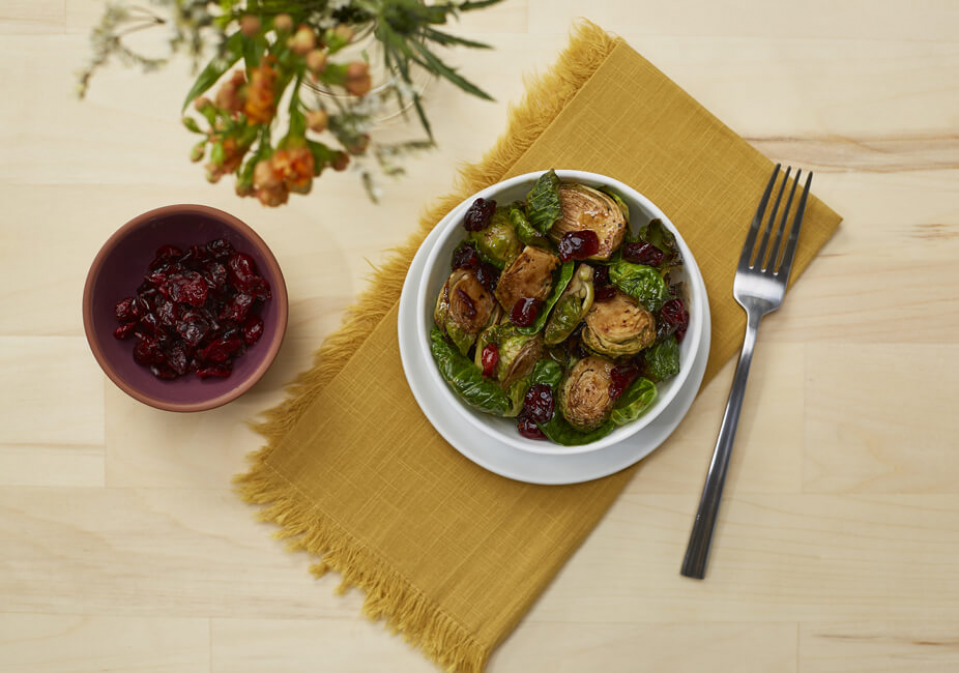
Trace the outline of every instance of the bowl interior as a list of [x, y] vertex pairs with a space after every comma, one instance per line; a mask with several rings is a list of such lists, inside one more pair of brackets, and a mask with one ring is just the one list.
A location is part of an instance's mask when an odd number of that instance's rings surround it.
[[643, 416], [633, 423], [618, 428], [601, 440], [586, 445], [571, 447], [556, 445], [550, 442], [530, 440], [518, 435], [514, 419], [501, 418], [481, 412], [463, 403], [441, 378], [429, 350], [429, 332], [433, 326], [432, 315], [434, 302], [450, 272], [449, 261], [453, 251], [464, 238], [461, 222], [466, 210], [475, 198], [494, 198], [499, 204], [523, 199], [541, 172], [519, 176], [493, 186], [475, 195], [449, 213], [439, 225], [443, 230], [426, 263], [426, 268], [418, 299], [420, 322], [418, 326], [419, 338], [436, 385], [441, 389], [441, 393], [466, 421], [481, 431], [518, 449], [543, 454], [569, 454], [597, 450], [616, 443], [632, 435], [650, 423], [666, 407], [686, 381], [701, 340], [703, 315], [702, 305], [706, 298], [699, 295], [702, 283], [693, 281], [699, 279], [699, 271], [692, 254], [671, 222], [655, 205], [630, 187], [608, 177], [586, 172], [556, 170], [562, 181], [577, 181], [592, 185], [607, 185], [620, 194], [630, 207], [631, 219], [630, 225], [633, 230], [658, 217], [675, 234], [685, 261], [683, 273], [689, 301], [690, 322], [686, 337], [680, 346], [681, 370], [679, 375], [660, 385], [656, 400]]
[[[269, 345], [281, 338], [285, 325], [285, 286], [281, 277], [272, 271], [276, 262], [236, 226], [218, 218], [210, 208], [156, 215], [136, 223], [118, 238], [110, 248], [103, 251], [98, 267], [91, 272], [90, 304], [87, 317], [91, 327], [91, 345], [95, 341], [104, 369], [118, 383], [140, 393], [147, 403], [164, 408], [190, 407], [230, 395], [263, 367], [267, 358], [275, 355]], [[185, 250], [192, 245], [207, 243], [218, 238], [225, 238], [240, 252], [250, 255], [256, 263], [258, 270], [270, 283], [273, 297], [261, 310], [265, 331], [259, 342], [235, 361], [233, 374], [227, 379], [213, 378], [202, 380], [192, 374], [171, 381], [161, 380], [153, 376], [149, 369], [136, 363], [131, 355], [135, 339], [121, 341], [114, 338], [113, 331], [118, 325], [114, 313], [115, 304], [125, 297], [134, 296], [157, 249], [169, 243]]]

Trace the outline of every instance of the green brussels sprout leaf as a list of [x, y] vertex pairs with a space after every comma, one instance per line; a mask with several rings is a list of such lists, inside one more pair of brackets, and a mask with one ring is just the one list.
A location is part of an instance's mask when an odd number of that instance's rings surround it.
[[640, 302], [651, 312], [656, 312], [666, 300], [668, 295], [667, 287], [661, 275], [655, 268], [623, 261], [619, 261], [609, 267], [609, 277], [611, 282], [616, 288]]
[[644, 375], [655, 382], [663, 381], [679, 373], [680, 369], [680, 356], [678, 343], [674, 334], [646, 351], [644, 370]]
[[617, 426], [621, 426], [637, 420], [653, 403], [657, 395], [656, 385], [650, 379], [639, 377], [631, 384], [616, 401], [616, 405], [612, 412], [610, 420]]
[[513, 228], [506, 208], [498, 208], [494, 214], [488, 226], [480, 231], [470, 232], [468, 239], [474, 243], [482, 259], [492, 264], [502, 270], [517, 257], [523, 249], [523, 245]]
[[559, 195], [560, 180], [552, 169], [540, 176], [533, 188], [527, 195], [527, 216], [534, 230], [542, 234], [546, 234], [557, 220], [562, 218], [562, 208]]
[[448, 343], [439, 329], [435, 328], [431, 330], [431, 352], [442, 377], [461, 398], [468, 404], [479, 410], [501, 416], [509, 412], [513, 405], [512, 400], [495, 382], [482, 376], [482, 372], [467, 358]]

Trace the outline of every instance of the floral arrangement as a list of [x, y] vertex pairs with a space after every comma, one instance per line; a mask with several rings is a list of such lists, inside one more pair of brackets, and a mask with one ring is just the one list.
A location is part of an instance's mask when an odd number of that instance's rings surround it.
[[[379, 194], [370, 164], [391, 177], [404, 173], [398, 161], [405, 154], [434, 146], [433, 134], [412, 74], [414, 67], [449, 81], [466, 92], [488, 100], [490, 96], [457, 73], [436, 54], [436, 47], [488, 47], [437, 29], [459, 13], [491, 6], [501, 0], [449, 0], [428, 4], [420, 0], [152, 0], [154, 6], [109, 5], [92, 36], [93, 60], [79, 75], [78, 93], [84, 96], [94, 73], [113, 58], [151, 72], [170, 60], [147, 56], [128, 46], [128, 35], [161, 25], [173, 28], [169, 42], [171, 54], [187, 52], [199, 73], [183, 104], [183, 124], [200, 137], [189, 154], [193, 162], [205, 162], [207, 180], [215, 184], [225, 175], [235, 175], [238, 196], [255, 196], [263, 205], [278, 206], [287, 203], [290, 193], [307, 194], [324, 169], [343, 171], [353, 164], [373, 200]], [[426, 136], [422, 139], [393, 144], [375, 143], [371, 137], [377, 113], [386, 100], [401, 110], [414, 109]], [[383, 63], [372, 63], [366, 49], [352, 60], [341, 58], [358, 35], [369, 35], [377, 42]], [[372, 67], [380, 67], [386, 75], [374, 89]], [[214, 44], [217, 53], [200, 69], [204, 56]], [[275, 131], [285, 120], [285, 133], [276, 139]]]

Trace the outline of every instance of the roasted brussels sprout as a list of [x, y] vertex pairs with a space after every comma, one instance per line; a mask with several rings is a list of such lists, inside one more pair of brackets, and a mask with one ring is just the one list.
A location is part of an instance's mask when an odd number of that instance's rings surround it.
[[613, 358], [634, 355], [654, 343], [656, 336], [656, 326], [655, 317], [635, 300], [625, 294], [618, 292], [611, 298], [601, 302], [595, 302], [585, 318], [586, 325], [581, 336], [583, 344], [593, 352]]
[[549, 232], [550, 239], [557, 243], [567, 232], [590, 230], [596, 233], [599, 240], [599, 250], [589, 259], [608, 260], [623, 242], [627, 228], [626, 218], [616, 201], [608, 195], [585, 185], [573, 183], [562, 185], [559, 190], [560, 199], [562, 206], [562, 218], [553, 225]]
[[581, 432], [589, 432], [601, 426], [608, 420], [612, 410], [614, 401], [609, 394], [612, 370], [614, 366], [612, 362], [604, 358], [596, 356], [589, 356], [579, 361], [572, 367], [560, 386], [559, 407], [564, 417], [572, 427]]
[[592, 307], [594, 298], [593, 278], [594, 274], [592, 267], [582, 263], [577, 269], [571, 281], [553, 309], [545, 329], [544, 340], [547, 345], [553, 345], [558, 344], [568, 338]]
[[510, 312], [517, 301], [522, 298], [531, 298], [545, 300], [549, 294], [552, 284], [552, 275], [555, 268], [560, 265], [560, 258], [547, 250], [527, 245], [519, 255], [501, 275], [496, 286], [495, 296], [506, 312]]
[[467, 269], [458, 269], [453, 272], [447, 280], [438, 296], [434, 311], [434, 321], [450, 338], [462, 354], [466, 355], [480, 331], [493, 322], [498, 316], [496, 304], [492, 296], [479, 281], [474, 271]]
[[508, 388], [513, 382], [528, 375], [544, 353], [543, 337], [539, 334], [524, 335], [509, 327], [505, 327], [500, 332], [498, 345], [499, 349], [499, 361], [496, 368], [496, 377], [504, 388]]
[[655, 383], [646, 378], [640, 377], [635, 380], [617, 400], [610, 419], [615, 425], [620, 426], [625, 425], [638, 419], [649, 407], [654, 401], [657, 395], [657, 389]]
[[508, 208], [497, 208], [488, 226], [480, 231], [471, 231], [468, 236], [468, 240], [472, 241], [481, 255], [488, 261], [501, 269], [510, 263], [519, 255], [523, 248], [523, 244], [518, 237], [511, 223]]

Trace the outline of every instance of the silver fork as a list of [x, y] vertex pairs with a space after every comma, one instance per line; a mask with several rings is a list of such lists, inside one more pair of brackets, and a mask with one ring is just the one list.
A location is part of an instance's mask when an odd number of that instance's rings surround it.
[[[734, 297], [747, 313], [747, 324], [744, 342], [733, 381], [717, 442], [711, 461], [681, 571], [682, 575], [698, 579], [704, 578], [712, 538], [743, 401], [760, 322], [765, 315], [778, 309], [782, 304], [797, 244], [813, 173], [809, 172], [784, 246], [782, 241], [790, 208], [802, 171], [798, 169], [772, 245], [768, 245], [791, 168], [787, 168], [766, 227], [762, 223], [771, 193], [780, 174], [780, 164], [777, 164], [763, 194], [746, 238], [735, 276], [733, 291]], [[755, 243], [762, 227], [763, 233], [757, 252]]]

